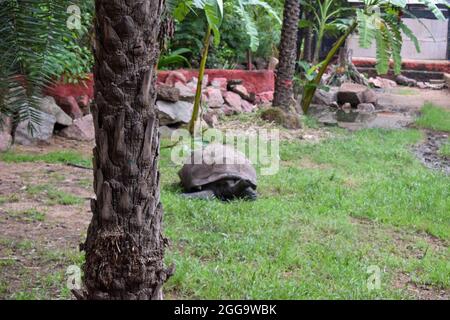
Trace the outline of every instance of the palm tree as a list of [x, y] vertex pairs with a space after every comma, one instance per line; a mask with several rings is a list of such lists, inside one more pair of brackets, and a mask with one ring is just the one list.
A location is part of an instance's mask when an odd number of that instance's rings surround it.
[[160, 48], [160, 41], [167, 29], [161, 27], [161, 17], [164, 13], [164, 1], [142, 0], [95, 0], [96, 20], [95, 24], [96, 42], [94, 47], [95, 63], [94, 73], [95, 81], [95, 104], [93, 111], [97, 145], [94, 149], [94, 187], [97, 199], [91, 201], [92, 217], [83, 249], [86, 253], [86, 260], [83, 267], [85, 292], [75, 292], [78, 298], [107, 300], [112, 299], [162, 299], [162, 286], [173, 271], [165, 268], [163, 261], [166, 241], [162, 234], [162, 223], [163, 211], [160, 201], [160, 175], [158, 170], [159, 154], [158, 116], [155, 107], [156, 92], [155, 88], [156, 70]]
[[299, 0], [285, 0], [283, 22], [280, 46], [279, 62], [275, 88], [273, 106], [280, 106], [289, 109], [293, 104], [293, 79], [295, 71], [296, 58], [297, 56], [296, 49], [300, 8], [300, 4]]

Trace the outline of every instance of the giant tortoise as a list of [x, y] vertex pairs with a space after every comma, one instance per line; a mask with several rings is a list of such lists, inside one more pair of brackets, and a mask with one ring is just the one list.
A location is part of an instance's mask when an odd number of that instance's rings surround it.
[[249, 160], [240, 152], [229, 146], [217, 144], [210, 144], [204, 148], [193, 151], [187, 158], [184, 165], [179, 173], [185, 196], [190, 198], [209, 199], [216, 198], [225, 201], [236, 199], [254, 200], [258, 197], [256, 192], [257, 184], [257, 178], [256, 171]]

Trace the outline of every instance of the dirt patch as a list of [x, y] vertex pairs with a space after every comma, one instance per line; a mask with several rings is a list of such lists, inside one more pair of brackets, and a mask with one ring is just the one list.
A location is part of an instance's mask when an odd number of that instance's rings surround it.
[[[91, 216], [89, 205], [89, 199], [92, 195], [92, 171], [72, 167], [60, 164], [30, 163], [11, 164], [0, 162], [0, 299], [67, 299], [72, 298], [65, 285], [66, 278], [65, 271], [68, 266], [74, 264], [80, 264], [83, 256], [79, 251], [79, 244], [83, 241]], [[27, 152], [38, 152], [40, 147], [26, 147]], [[58, 203], [66, 201], [72, 204], [65, 205]], [[56, 150], [61, 148], [52, 148]]]
[[434, 170], [438, 170], [450, 175], [450, 158], [440, 155], [439, 151], [444, 144], [448, 141], [448, 133], [443, 133], [431, 131], [426, 131], [426, 137], [425, 141], [418, 145], [413, 148], [413, 150], [416, 155], [426, 167]]

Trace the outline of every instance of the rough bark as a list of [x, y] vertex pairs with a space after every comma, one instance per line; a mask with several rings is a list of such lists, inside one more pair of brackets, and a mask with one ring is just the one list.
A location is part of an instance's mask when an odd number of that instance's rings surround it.
[[155, 110], [156, 88], [156, 65], [158, 60], [161, 35], [161, 16], [164, 10], [164, 0], [96, 0], [96, 40], [94, 48], [95, 104], [93, 110], [96, 138], [96, 146], [94, 150], [94, 186], [96, 198], [91, 201], [92, 217], [85, 244], [81, 247], [86, 251], [86, 261], [83, 267], [85, 291], [78, 297], [103, 300], [116, 299], [162, 299], [162, 285], [173, 272], [163, 264], [164, 250], [167, 242], [162, 233], [162, 220], [163, 212], [160, 200], [160, 175], [158, 170], [159, 150], [158, 118]]
[[284, 7], [284, 14], [280, 48], [279, 62], [273, 104], [275, 106], [280, 106], [289, 109], [293, 104], [293, 79], [295, 71], [296, 59], [296, 51], [300, 6], [300, 2], [297, 0], [286, 0]]

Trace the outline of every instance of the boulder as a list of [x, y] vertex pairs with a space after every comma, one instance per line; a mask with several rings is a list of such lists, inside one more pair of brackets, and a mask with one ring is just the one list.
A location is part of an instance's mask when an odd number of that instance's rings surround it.
[[195, 88], [190, 87], [180, 82], [177, 82], [175, 85], [175, 89], [176, 87], [179, 91], [179, 96], [181, 101], [194, 102], [195, 96]]
[[337, 100], [340, 105], [347, 103], [349, 103], [355, 108], [362, 103], [376, 103], [377, 99], [376, 94], [370, 89], [362, 85], [353, 83], [345, 83], [341, 85], [337, 94]]
[[371, 84], [376, 88], [380, 88], [387, 89], [392, 88], [397, 86], [397, 83], [394, 81], [389, 79], [378, 77], [374, 78], [370, 78], [368, 81], [370, 85]]
[[230, 85], [229, 87], [230, 91], [231, 91], [239, 95], [241, 98], [246, 100], [250, 102], [255, 102], [256, 97], [255, 94], [251, 93], [249, 93], [247, 89], [241, 84], [237, 84], [239, 85]]
[[206, 90], [206, 99], [208, 107], [213, 108], [221, 108], [224, 103], [224, 100], [222, 96], [222, 91], [218, 88], [212, 87], [208, 87]]
[[233, 92], [229, 91], [228, 91], [224, 93], [224, 99], [227, 104], [232, 108], [235, 113], [239, 113], [242, 112], [242, 98], [237, 94]]
[[398, 75], [395, 79], [396, 83], [399, 85], [408, 86], [413, 87], [417, 85], [417, 81], [415, 80], [402, 75]]
[[95, 132], [92, 113], [74, 121], [72, 125], [64, 129], [60, 133], [60, 135], [66, 138], [74, 140], [83, 141], [91, 141], [95, 139]]
[[225, 78], [214, 78], [211, 82], [211, 86], [222, 91], [227, 91], [227, 86], [228, 80]]
[[313, 104], [323, 105], [326, 106], [330, 106], [333, 102], [337, 101], [337, 90], [335, 89], [331, 89], [328, 91], [321, 89], [316, 90], [316, 91], [312, 101]]
[[266, 91], [268, 92], [263, 92], [258, 94], [256, 98], [256, 102], [259, 104], [266, 104], [272, 102], [274, 98], [274, 92], [272, 91]]
[[6, 151], [11, 147], [12, 141], [12, 134], [11, 136], [12, 128], [12, 123], [11, 118], [7, 117], [0, 119], [0, 152], [2, 152]]
[[176, 102], [180, 100], [180, 89], [167, 85], [163, 84], [159, 84], [157, 87], [157, 99], [172, 102]]
[[176, 128], [172, 128], [167, 126], [163, 126], [159, 127], [160, 138], [163, 139], [171, 139], [173, 133], [177, 130]]
[[215, 113], [205, 113], [203, 116], [203, 120], [206, 122], [209, 127], [214, 128], [218, 125], [219, 121], [218, 119], [218, 115]]
[[[203, 77], [202, 86], [203, 90], [204, 89], [208, 86], [209, 82], [209, 77], [206, 73]], [[196, 88], [198, 83], [198, 79], [197, 77], [193, 77], [188, 83], [189, 86], [192, 86]]]
[[45, 113], [53, 115], [56, 119], [56, 123], [65, 126], [70, 126], [73, 122], [72, 118], [61, 109], [56, 103], [54, 98], [50, 96], [43, 97], [40, 101], [38, 108], [41, 111]]
[[67, 114], [73, 119], [83, 118], [83, 113], [80, 108], [76, 100], [73, 96], [63, 97], [57, 97], [59, 96], [55, 97], [56, 104]]
[[177, 71], [171, 71], [167, 77], [165, 83], [166, 85], [173, 86], [177, 83], [179, 82], [183, 84], [187, 84], [187, 80], [185, 76], [181, 72]]
[[243, 99], [241, 105], [243, 112], [250, 113], [254, 111], [256, 109], [256, 105], [253, 104]]
[[172, 102], [161, 101], [157, 101], [156, 105], [158, 109], [159, 113], [160, 125], [163, 126], [172, 124], [183, 123], [189, 123], [192, 115], [193, 109], [193, 104], [189, 102], [184, 101]]
[[40, 115], [40, 124], [33, 126], [35, 130], [31, 131], [29, 129], [29, 120], [22, 121], [17, 127], [15, 131], [14, 141], [18, 144], [23, 145], [31, 145], [35, 144], [39, 142], [46, 142], [52, 137], [54, 128], [56, 121], [55, 116], [36, 110]]

